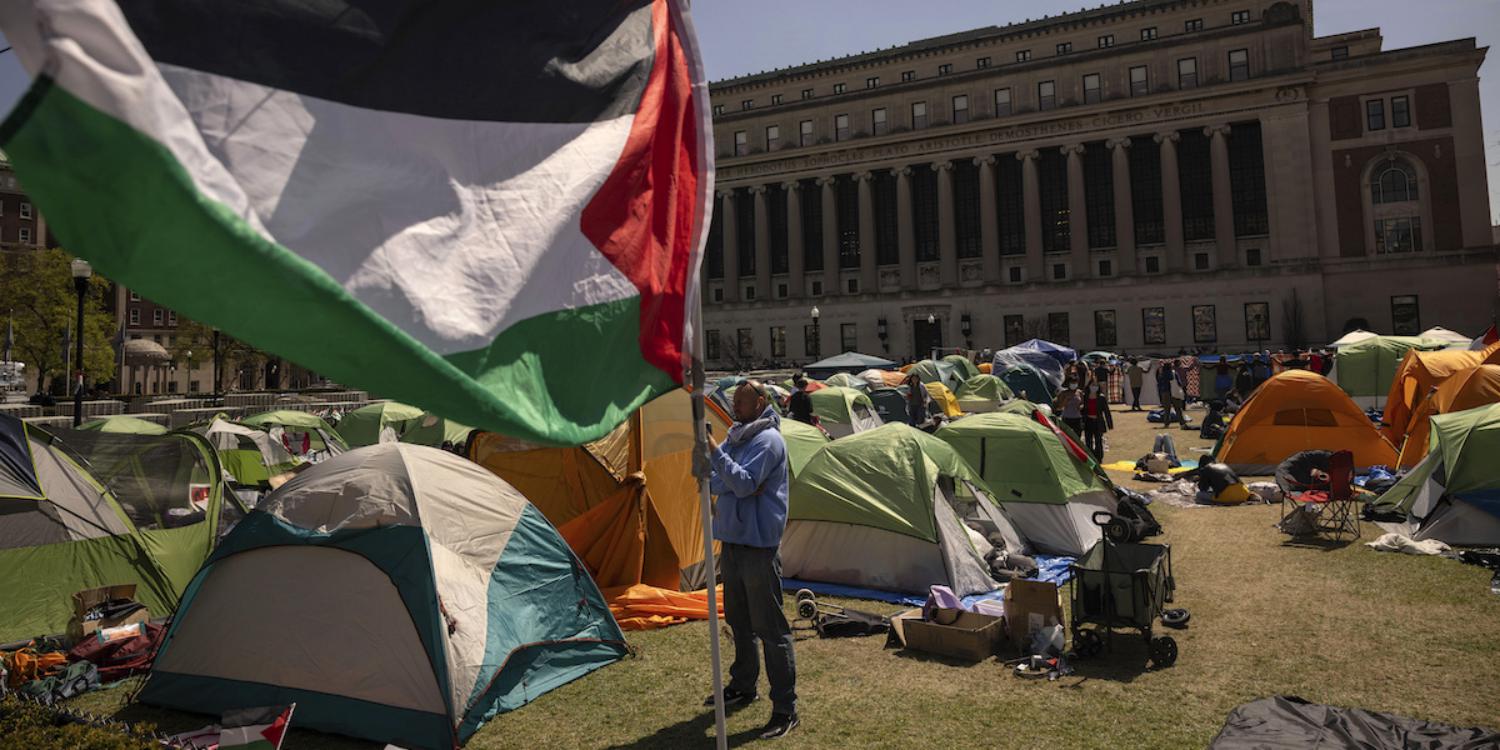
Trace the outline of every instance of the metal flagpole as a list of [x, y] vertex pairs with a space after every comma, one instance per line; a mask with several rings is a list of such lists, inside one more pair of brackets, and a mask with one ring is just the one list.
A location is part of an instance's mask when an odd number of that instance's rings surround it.
[[712, 512], [709, 488], [710, 468], [706, 428], [706, 415], [705, 398], [706, 380], [701, 356], [703, 349], [702, 306], [700, 297], [694, 313], [693, 334], [697, 341], [691, 367], [692, 394], [691, 399], [694, 427], [695, 447], [693, 470], [699, 486], [700, 516], [704, 545], [704, 565], [707, 572], [707, 602], [716, 734], [716, 747], [720, 750], [727, 750], [727, 736], [722, 677], [717, 596], [717, 567], [713, 557]]

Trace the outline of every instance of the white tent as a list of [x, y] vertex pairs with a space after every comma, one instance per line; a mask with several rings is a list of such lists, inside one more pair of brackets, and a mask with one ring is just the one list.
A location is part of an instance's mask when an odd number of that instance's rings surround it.
[[1357, 329], [1345, 334], [1333, 342], [1329, 344], [1329, 348], [1335, 349], [1379, 337], [1379, 335], [1362, 329]]
[[1422, 338], [1449, 346], [1460, 346], [1467, 348], [1472, 342], [1473, 338], [1436, 325], [1420, 334]]

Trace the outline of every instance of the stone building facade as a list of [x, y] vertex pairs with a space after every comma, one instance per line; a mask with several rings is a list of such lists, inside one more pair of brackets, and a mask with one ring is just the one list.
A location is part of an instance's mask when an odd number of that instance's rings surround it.
[[990, 27], [712, 84], [718, 191], [703, 268], [706, 357], [711, 368], [808, 361], [849, 349], [901, 358], [923, 356], [934, 347], [999, 348], [1037, 335], [1087, 350], [1170, 353], [1182, 348], [1232, 351], [1325, 343], [1353, 325], [1383, 332], [1415, 332], [1435, 324], [1473, 333], [1491, 322], [1497, 297], [1497, 249], [1491, 230], [1477, 83], [1486, 51], [1470, 39], [1385, 51], [1378, 28], [1315, 38], [1312, 0], [1139, 0], [1000, 28]]

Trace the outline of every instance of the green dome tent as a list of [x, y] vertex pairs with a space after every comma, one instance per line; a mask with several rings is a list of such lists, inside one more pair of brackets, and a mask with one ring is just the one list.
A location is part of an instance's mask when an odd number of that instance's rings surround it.
[[1090, 463], [1076, 459], [1054, 432], [1029, 417], [1004, 412], [969, 416], [938, 429], [935, 436], [948, 444], [975, 469], [996, 502], [1005, 509], [1009, 518], [1041, 552], [1079, 557], [1100, 539], [1100, 530], [1091, 522], [1092, 513], [1102, 510], [1113, 512], [1117, 504], [1111, 486], [1094, 472]]
[[422, 750], [452, 750], [470, 738], [485, 722], [625, 656], [628, 647], [598, 588], [553, 526], [517, 490], [476, 464], [441, 450], [396, 443], [354, 450], [315, 465], [273, 493], [234, 529], [194, 578], [153, 665], [152, 676], [139, 697], [145, 704], [214, 715], [235, 709], [296, 703], [296, 725]]
[[[909, 389], [906, 385], [893, 388], [879, 388], [871, 389], [867, 394], [883, 423], [893, 422], [906, 423], [909, 419], [907, 400]], [[930, 395], [924, 390], [923, 396], [924, 400], [930, 400]]]
[[862, 391], [867, 390], [869, 386], [868, 382], [854, 375], [844, 372], [839, 372], [828, 377], [823, 383], [828, 386], [851, 388]]
[[407, 427], [400, 437], [400, 442], [438, 448], [447, 448], [461, 455], [467, 455], [467, 444], [475, 428], [427, 412], [417, 419], [407, 423]]
[[207, 424], [190, 427], [185, 430], [204, 436], [215, 450], [223, 467], [239, 486], [271, 490], [285, 481], [293, 470], [304, 462], [292, 454], [266, 431], [230, 421], [219, 415]]
[[953, 363], [928, 359], [917, 363], [910, 369], [910, 374], [916, 374], [923, 384], [940, 383], [954, 391], [961, 387], [966, 378], [966, 371]]
[[872, 403], [867, 395], [857, 390], [835, 386], [826, 386], [809, 395], [814, 413], [823, 428], [835, 439], [859, 432], [879, 427], [882, 423]]
[[978, 374], [967, 379], [956, 393], [959, 406], [965, 413], [980, 413], [994, 411], [1002, 402], [1014, 398], [1014, 393], [1000, 378], [989, 374]]
[[78, 429], [86, 431], [97, 431], [115, 434], [155, 435], [162, 435], [169, 432], [168, 428], [160, 424], [128, 415], [113, 415], [83, 423]]
[[367, 405], [351, 411], [340, 420], [336, 427], [339, 433], [351, 447], [360, 447], [388, 441], [393, 442], [398, 440], [410, 421], [420, 418], [425, 413], [422, 409], [397, 402], [387, 401]]
[[1384, 406], [1395, 372], [1409, 349], [1434, 350], [1443, 348], [1440, 344], [1412, 336], [1373, 336], [1338, 348], [1335, 357], [1335, 366], [1330, 376], [1361, 408], [1378, 408]]
[[242, 424], [266, 431], [270, 434], [276, 427], [288, 434], [288, 439], [294, 446], [302, 444], [302, 436], [306, 435], [310, 453], [327, 452], [334, 455], [347, 451], [349, 447], [340, 434], [322, 418], [310, 413], [294, 410], [275, 410], [258, 414], [241, 420]]
[[[986, 536], [998, 535], [1009, 552], [1025, 552], [1026, 539], [988, 498], [978, 475], [947, 443], [903, 424], [891, 424], [830, 443], [815, 454], [791, 484], [788, 519], [780, 550], [786, 577], [924, 595], [932, 584], [948, 585], [961, 596], [996, 589], [984, 557], [991, 545]], [[967, 521], [985, 528], [984, 536], [970, 530]]]
[[951, 354], [943, 357], [941, 361], [954, 366], [965, 380], [970, 379], [981, 374], [977, 366], [967, 357], [957, 354]]
[[1432, 417], [1428, 455], [1370, 506], [1376, 510], [1405, 513], [1414, 529], [1410, 536], [1415, 540], [1436, 539], [1455, 546], [1500, 546], [1500, 472], [1495, 471], [1495, 460], [1500, 454], [1500, 403]]
[[790, 419], [781, 419], [780, 429], [786, 445], [790, 476], [795, 477], [818, 450], [830, 442], [828, 437], [817, 427]]

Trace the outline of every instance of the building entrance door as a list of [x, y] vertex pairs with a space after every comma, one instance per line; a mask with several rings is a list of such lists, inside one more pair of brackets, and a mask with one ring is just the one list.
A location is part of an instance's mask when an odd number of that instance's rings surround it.
[[935, 318], [930, 324], [926, 318], [918, 318], [913, 321], [913, 357], [917, 359], [925, 359], [931, 357], [934, 349], [939, 349], [943, 347], [942, 326], [943, 321], [939, 318]]

